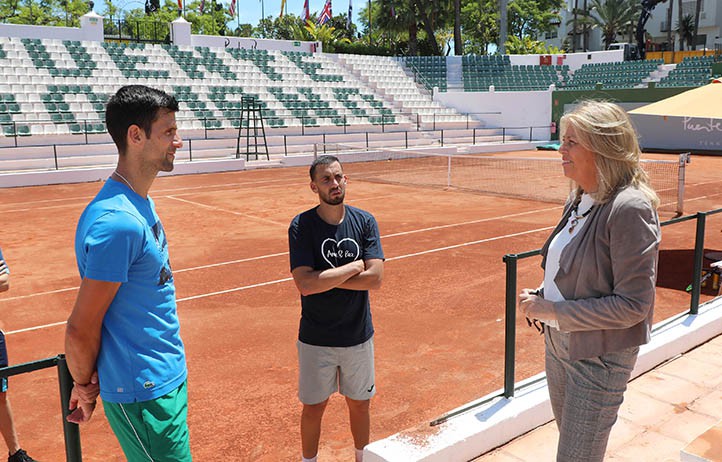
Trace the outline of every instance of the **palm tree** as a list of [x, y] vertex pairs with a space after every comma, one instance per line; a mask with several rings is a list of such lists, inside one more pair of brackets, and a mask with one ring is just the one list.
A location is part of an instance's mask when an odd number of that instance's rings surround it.
[[683, 16], [682, 20], [677, 26], [676, 31], [680, 37], [680, 50], [683, 50], [683, 46], [686, 41], [687, 44], [687, 49], [689, 50], [693, 41], [695, 36], [694, 23], [694, 19], [691, 13]]
[[586, 17], [590, 22], [591, 28], [600, 28], [602, 32], [605, 48], [616, 41], [617, 32], [625, 29], [633, 18], [634, 12], [629, 3], [625, 0], [591, 0], [591, 9], [586, 13]]
[[332, 52], [335, 48], [335, 44], [339, 42], [348, 43], [351, 41], [347, 38], [343, 36], [343, 32], [333, 27], [326, 24], [318, 25], [309, 20], [306, 24], [305, 28], [308, 34], [314, 41], [318, 41], [322, 43], [324, 51]]
[[674, 1], [672, 0], [669, 5], [667, 12], [667, 42], [669, 51], [674, 51], [674, 47], [672, 39], [672, 27], [671, 27], [673, 11]]
[[454, 47], [456, 55], [463, 55], [463, 42], [461, 32], [461, 0], [454, 0]]
[[697, 39], [699, 24], [701, 8], [702, 4], [702, 0], [697, 0], [696, 2], [694, 22], [694, 33], [693, 42], [694, 50], [696, 50], [697, 43]]
[[[678, 0], [678, 25], [682, 23], [683, 21], [683, 0]], [[679, 45], [680, 43], [679, 49], [681, 52], [684, 48], [684, 42], [681, 36], [679, 38]]]

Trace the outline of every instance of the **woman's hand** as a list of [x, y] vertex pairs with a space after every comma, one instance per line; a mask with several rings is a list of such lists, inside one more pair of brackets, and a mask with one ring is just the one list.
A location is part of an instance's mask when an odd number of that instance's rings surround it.
[[535, 289], [523, 288], [519, 296], [519, 310], [524, 316], [530, 319], [536, 319], [546, 321], [557, 320], [556, 312], [554, 311], [553, 302], [546, 300], [539, 296], [539, 291]]

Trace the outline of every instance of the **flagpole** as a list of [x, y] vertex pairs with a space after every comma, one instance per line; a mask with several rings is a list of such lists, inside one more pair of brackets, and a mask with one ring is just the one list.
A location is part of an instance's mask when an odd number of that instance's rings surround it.
[[262, 12], [262, 18], [260, 19], [265, 19], [264, 4], [264, 0], [261, 0]]

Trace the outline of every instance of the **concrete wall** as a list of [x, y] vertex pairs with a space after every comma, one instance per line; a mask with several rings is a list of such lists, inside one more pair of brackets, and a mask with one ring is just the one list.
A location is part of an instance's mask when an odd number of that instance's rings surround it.
[[[549, 127], [552, 113], [551, 102], [551, 91], [509, 92], [448, 92], [435, 94], [434, 99], [442, 104], [453, 108], [462, 113], [477, 114], [473, 116], [485, 122], [488, 127], [501, 128], [507, 128], [507, 134], [515, 134], [527, 138], [529, 134], [529, 127], [534, 127], [533, 138], [538, 140], [542, 139], [546, 140], [550, 139]], [[510, 129], [515, 126], [518, 130]]]
[[551, 63], [555, 65], [560, 65], [565, 64], [569, 66], [571, 71], [581, 68], [583, 64], [615, 62], [623, 61], [623, 50], [611, 50], [609, 51], [583, 52], [552, 55], [511, 55], [510, 60], [512, 65], [540, 65], [540, 56], [551, 56]]
[[197, 35], [191, 35], [191, 42], [192, 46], [216, 47], [227, 48], [238, 48], [268, 50], [294, 51], [311, 52], [322, 51], [321, 44], [315, 42], [277, 40], [242, 37], [230, 37]]
[[40, 26], [9, 24], [0, 24], [0, 36], [22, 38], [71, 40], [76, 41], [97, 41], [103, 37], [102, 32], [103, 30], [102, 17], [93, 12], [91, 12], [81, 17], [81, 28], [69, 27], [45, 26]]

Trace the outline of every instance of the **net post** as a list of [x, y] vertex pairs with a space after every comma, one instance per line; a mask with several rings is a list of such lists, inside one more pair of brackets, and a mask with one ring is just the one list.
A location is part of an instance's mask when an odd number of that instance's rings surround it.
[[61, 403], [61, 416], [63, 423], [63, 427], [67, 462], [82, 462], [82, 456], [80, 438], [79, 426], [66, 420], [67, 416], [70, 412], [68, 405], [73, 385], [73, 381], [66, 362], [65, 355], [60, 354], [57, 358], [57, 364]]
[[701, 288], [701, 276], [704, 254], [704, 240], [706, 220], [706, 212], [697, 212], [697, 219], [693, 268], [693, 274], [692, 291], [690, 305], [690, 314], [694, 315], [698, 314], [699, 303]]
[[451, 175], [451, 160], [452, 156], [450, 155], [448, 156], [447, 157], [447, 187], [451, 187], [452, 186]]
[[685, 175], [686, 177], [686, 164], [690, 162], [690, 158], [691, 152], [687, 152], [679, 155], [678, 181], [677, 196], [677, 203], [676, 212], [679, 216], [683, 215], [684, 203]]
[[508, 254], [503, 257], [503, 260], [506, 265], [506, 285], [505, 308], [505, 342], [504, 365], [504, 397], [509, 398], [514, 397], [515, 353], [516, 319], [516, 301], [517, 283], [516, 279], [518, 258], [516, 254]]

